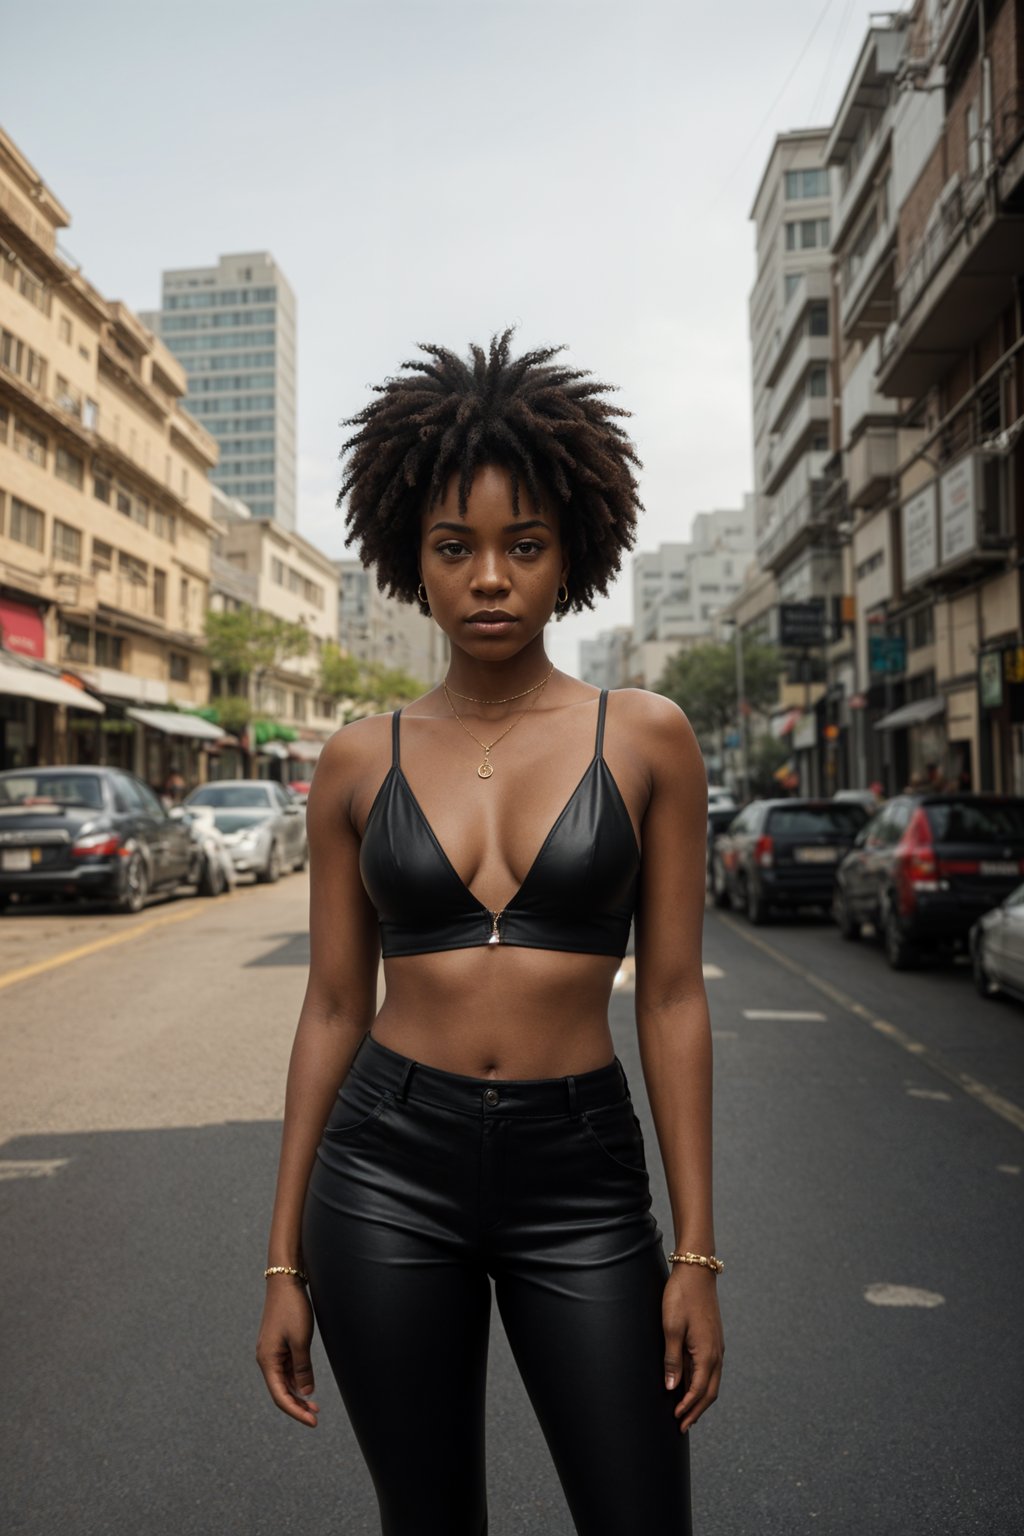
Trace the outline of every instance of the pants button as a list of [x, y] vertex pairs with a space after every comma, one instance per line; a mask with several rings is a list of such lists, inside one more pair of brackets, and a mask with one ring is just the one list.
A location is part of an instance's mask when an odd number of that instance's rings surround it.
[[498, 1104], [500, 1096], [497, 1090], [493, 1088], [489, 1088], [483, 1093], [484, 1100], [487, 1104], [492, 1106]]

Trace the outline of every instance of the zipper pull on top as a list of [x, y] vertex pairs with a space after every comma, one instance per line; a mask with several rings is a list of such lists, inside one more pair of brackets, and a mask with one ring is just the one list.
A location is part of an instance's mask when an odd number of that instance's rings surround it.
[[501, 939], [498, 927], [499, 919], [503, 913], [503, 909], [497, 912], [492, 912], [492, 928], [491, 933], [487, 941], [488, 945], [496, 945], [501, 943]]

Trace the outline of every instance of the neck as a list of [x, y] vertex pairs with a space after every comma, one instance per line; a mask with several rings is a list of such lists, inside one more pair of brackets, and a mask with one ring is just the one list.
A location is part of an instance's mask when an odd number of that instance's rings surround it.
[[542, 632], [513, 656], [503, 660], [489, 661], [470, 655], [453, 644], [451, 648], [451, 658], [446, 676], [450, 688], [481, 699], [497, 699], [509, 696], [542, 681], [550, 669], [551, 664], [545, 652]]

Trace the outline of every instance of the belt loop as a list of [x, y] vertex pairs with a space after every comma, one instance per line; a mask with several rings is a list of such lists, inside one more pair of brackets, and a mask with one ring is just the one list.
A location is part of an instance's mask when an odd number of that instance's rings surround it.
[[410, 1059], [403, 1070], [402, 1077], [395, 1096], [398, 1102], [405, 1102], [409, 1080], [417, 1063], [414, 1059]]
[[565, 1080], [568, 1094], [569, 1112], [570, 1117], [574, 1119], [578, 1117], [578, 1099], [575, 1080], [574, 1076], [568, 1075]]

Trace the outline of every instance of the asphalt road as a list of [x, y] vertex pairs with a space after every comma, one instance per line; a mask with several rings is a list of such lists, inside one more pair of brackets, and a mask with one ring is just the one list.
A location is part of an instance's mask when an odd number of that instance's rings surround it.
[[[10, 1535], [355, 1536], [379, 1531], [372, 1488], [320, 1356], [321, 1427], [313, 1434], [282, 1418], [267, 1399], [253, 1360], [286, 1059], [304, 983], [306, 879], [292, 875], [273, 888], [242, 889], [229, 899], [165, 903], [134, 918], [18, 915], [0, 920], [0, 1188], [3, 1366], [0, 1530]], [[978, 1000], [960, 968], [894, 975], [871, 946], [846, 946], [825, 923], [786, 923], [759, 930], [709, 910], [705, 950], [716, 1052], [716, 1209], [728, 1351], [723, 1395], [691, 1434], [696, 1536], [1009, 1534], [1024, 1527], [1020, 1465], [1024, 1122], [1024, 1011]], [[491, 1536], [573, 1536], [562, 1495], [494, 1311], [488, 1411]], [[613, 998], [613, 1032], [647, 1133], [658, 1218], [671, 1238], [668, 1207], [647, 1108], [627, 986]], [[430, 1414], [430, 1400], [410, 1401], [397, 1384], [396, 1412]]]

